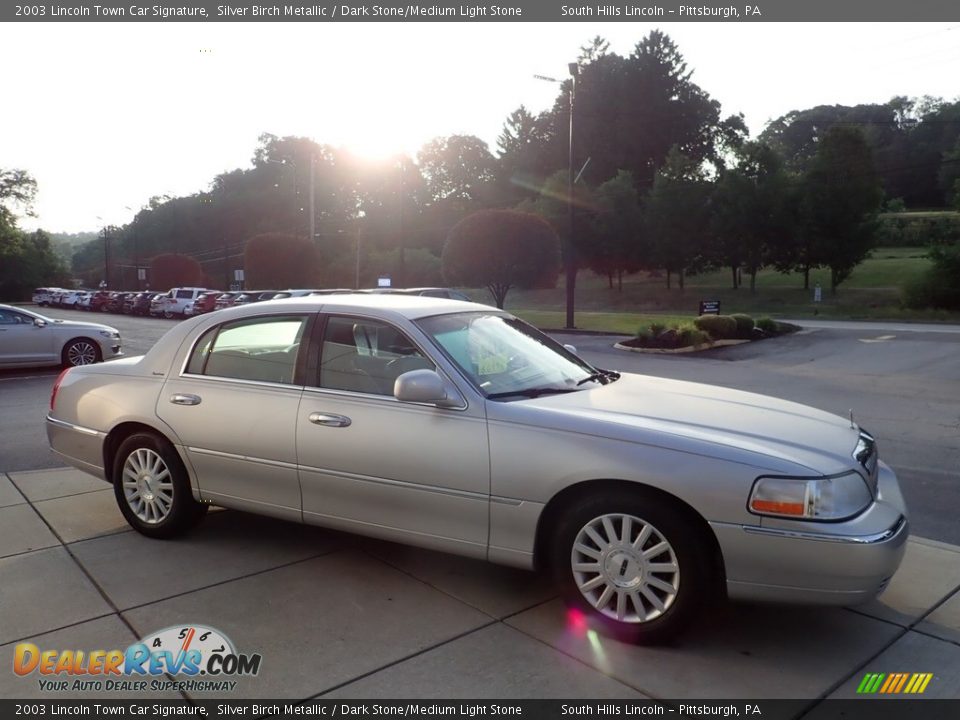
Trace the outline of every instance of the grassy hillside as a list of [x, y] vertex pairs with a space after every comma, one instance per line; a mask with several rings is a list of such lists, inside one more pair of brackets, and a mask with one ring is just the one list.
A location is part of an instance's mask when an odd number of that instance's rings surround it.
[[[700, 299], [720, 300], [722, 313], [745, 312], [754, 316], [805, 317], [818, 316], [837, 319], [902, 319], [960, 321], [960, 314], [943, 311], [917, 311], [900, 308], [898, 286], [924, 271], [930, 264], [923, 248], [879, 248], [855, 270], [834, 296], [829, 291], [829, 269], [811, 272], [811, 290], [804, 291], [802, 273], [782, 274], [770, 269], [758, 273], [756, 294], [751, 294], [748, 287], [732, 290], [729, 269], [686, 278], [686, 288], [682, 291], [675, 286], [667, 291], [664, 278], [641, 273], [625, 278], [622, 291], [608, 288], [606, 280], [586, 271], [579, 273], [576, 300], [578, 327], [633, 332], [646, 314], [696, 315]], [[564, 323], [565, 294], [562, 277], [556, 288], [545, 290], [511, 290], [506, 299], [506, 309], [524, 316], [542, 327], [562, 327]], [[484, 288], [468, 291], [480, 302], [490, 302], [490, 295]], [[814, 305], [812, 288], [818, 281], [822, 287], [822, 302]]]

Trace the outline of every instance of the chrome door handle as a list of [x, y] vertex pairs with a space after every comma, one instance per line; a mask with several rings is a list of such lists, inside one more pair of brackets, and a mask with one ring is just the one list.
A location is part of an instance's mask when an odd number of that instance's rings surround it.
[[201, 403], [201, 399], [199, 396], [191, 394], [181, 394], [173, 394], [170, 398], [170, 402], [179, 405], [194, 406]]
[[308, 416], [309, 422], [319, 425], [330, 427], [349, 427], [352, 422], [350, 418], [341, 415], [313, 412]]

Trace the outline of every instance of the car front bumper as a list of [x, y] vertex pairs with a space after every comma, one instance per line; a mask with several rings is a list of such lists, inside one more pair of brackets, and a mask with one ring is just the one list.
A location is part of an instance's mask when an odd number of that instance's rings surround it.
[[865, 512], [852, 520], [835, 523], [799, 523], [779, 522], [768, 525], [752, 526], [712, 523], [724, 557], [728, 596], [733, 599], [836, 605], [856, 605], [871, 600], [884, 590], [901, 563], [909, 535], [909, 521], [896, 476], [890, 468], [880, 462], [877, 499]]

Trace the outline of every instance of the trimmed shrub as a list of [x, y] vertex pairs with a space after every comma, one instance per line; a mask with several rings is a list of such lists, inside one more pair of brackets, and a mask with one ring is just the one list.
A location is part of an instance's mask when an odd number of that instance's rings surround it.
[[655, 337], [662, 333], [667, 329], [667, 325], [663, 323], [659, 322], [654, 322], [649, 325], [650, 334]]
[[709, 342], [710, 336], [708, 333], [690, 324], [683, 324], [678, 329], [678, 342], [677, 347], [694, 346]]
[[749, 339], [755, 326], [754, 319], [748, 315], [740, 313], [736, 314], [732, 314], [730, 317], [736, 321], [736, 338]]
[[703, 315], [694, 320], [695, 328], [707, 334], [714, 339], [729, 339], [737, 336], [738, 324], [736, 320], [730, 316], [718, 315]]
[[778, 334], [778, 326], [775, 321], [768, 317], [763, 317], [756, 320], [756, 327], [768, 334]]

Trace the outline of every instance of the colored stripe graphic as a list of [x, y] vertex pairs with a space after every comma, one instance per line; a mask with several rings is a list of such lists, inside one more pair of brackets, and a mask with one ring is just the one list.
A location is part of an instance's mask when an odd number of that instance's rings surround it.
[[856, 690], [857, 694], [920, 694], [924, 693], [933, 676], [932, 673], [866, 673], [862, 679]]

